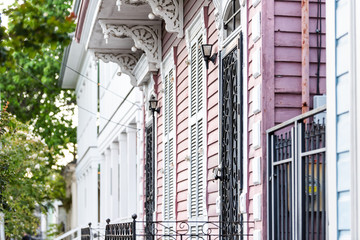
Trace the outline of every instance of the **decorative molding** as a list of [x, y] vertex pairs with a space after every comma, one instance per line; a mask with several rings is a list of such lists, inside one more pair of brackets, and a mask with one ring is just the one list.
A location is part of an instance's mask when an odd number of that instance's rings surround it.
[[158, 72], [158, 69], [154, 63], [149, 63], [146, 58], [145, 54], [143, 54], [138, 61], [133, 71], [133, 73], [135, 76], [137, 80], [137, 85], [138, 87], [143, 85], [147, 83], [151, 77], [152, 73]]
[[118, 9], [118, 11], [121, 11], [121, 6], [124, 5], [131, 5], [140, 6], [146, 4], [146, 0], [116, 0], [115, 3]]
[[183, 35], [183, 0], [147, 0], [147, 1], [151, 8], [154, 14], [162, 18], [165, 22], [165, 29], [169, 32], [176, 32], [178, 33], [177, 37], [182, 39]]
[[213, 0], [213, 3], [215, 7], [214, 13], [216, 26], [219, 31], [221, 28], [222, 16], [221, 12], [222, 14], [222, 9], [221, 2], [218, 0]]
[[125, 4], [130, 5], [139, 6], [148, 3], [152, 10], [153, 14], [161, 18], [165, 21], [165, 29], [169, 32], [174, 32], [178, 33], [178, 38], [183, 38], [183, 0], [116, 0], [115, 2], [119, 12], [121, 10], [121, 6]]
[[[207, 28], [205, 22], [205, 12], [204, 10], [197, 14], [197, 15], [190, 25], [185, 31], [185, 35], [186, 45], [189, 52], [191, 48], [191, 43], [194, 38], [196, 37], [199, 32], [203, 32], [202, 33], [204, 37], [204, 43], [207, 43], [207, 39], [206, 32]], [[188, 60], [190, 61], [190, 53], [188, 56]]]
[[135, 55], [134, 54], [122, 53], [116, 54], [112, 53], [108, 53], [94, 52], [96, 59], [100, 59], [106, 63], [111, 62], [117, 63], [118, 64], [120, 68], [122, 73], [129, 75], [131, 80], [131, 84], [136, 87], [136, 79], [133, 73], [133, 71], [137, 63], [139, 58]]
[[107, 40], [110, 35], [114, 37], [121, 38], [128, 37], [132, 38], [135, 44], [135, 47], [144, 51], [149, 62], [157, 63], [155, 64], [159, 68], [161, 60], [161, 30], [159, 25], [139, 25], [129, 26], [125, 24], [108, 24], [100, 20], [99, 22], [102, 28], [105, 40]]

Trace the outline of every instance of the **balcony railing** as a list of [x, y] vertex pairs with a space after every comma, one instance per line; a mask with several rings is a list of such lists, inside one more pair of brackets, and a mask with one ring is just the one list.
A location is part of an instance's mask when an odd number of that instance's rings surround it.
[[267, 167], [268, 173], [268, 217], [269, 239], [326, 239], [326, 217], [325, 206], [326, 198], [325, 187], [326, 141], [326, 107], [324, 106], [296, 117], [270, 129], [267, 131], [268, 157]]
[[[133, 215], [133, 221], [131, 222], [117, 223], [111, 224], [108, 218], [104, 236], [104, 240], [141, 240], [145, 239], [148, 240], [156, 240], [160, 239], [165, 240], [188, 240], [192, 239], [201, 240], [208, 240], [227, 239], [240, 240], [244, 236], [253, 236], [249, 234], [240, 233], [240, 231], [228, 233], [221, 230], [221, 226], [227, 226], [228, 229], [243, 229], [243, 224], [255, 224], [252, 222], [235, 222], [224, 224], [218, 221], [157, 221], [149, 222], [136, 220], [136, 215]], [[91, 240], [102, 236], [94, 231], [94, 235], [90, 229]], [[84, 231], [81, 239], [87, 239], [88, 235], [88, 231]]]

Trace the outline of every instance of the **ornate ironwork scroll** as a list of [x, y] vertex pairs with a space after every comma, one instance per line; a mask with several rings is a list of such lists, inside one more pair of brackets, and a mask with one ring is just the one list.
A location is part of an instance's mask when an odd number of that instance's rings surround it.
[[[244, 236], [252, 236], [252, 234], [244, 234], [240, 232], [234, 232], [230, 233], [222, 230], [222, 226], [225, 225], [235, 229], [242, 229], [243, 222], [226, 222], [226, 224], [218, 221], [155, 221], [147, 222], [148, 225], [144, 227], [144, 221], [136, 221], [136, 216], [133, 221], [129, 222], [113, 224], [108, 224], [106, 227], [105, 236], [105, 240], [127, 240], [146, 239], [151, 238], [155, 239], [186, 240], [209, 240], [232, 239], [238, 239]], [[194, 225], [199, 230], [194, 233], [193, 229]], [[254, 222], [245, 222], [251, 225], [253, 227]]]
[[[150, 224], [153, 220], [153, 214], [155, 206], [155, 194], [154, 175], [155, 167], [154, 169], [153, 150], [153, 128], [151, 124], [150, 126], [146, 128], [146, 161], [145, 165], [146, 183], [146, 192], [145, 207], [146, 221], [146, 225], [148, 228]], [[153, 238], [154, 237], [148, 236], [147, 236], [146, 240], [152, 240]]]
[[240, 118], [241, 110], [240, 100], [241, 92], [241, 82], [239, 78], [239, 48], [235, 48], [222, 58], [221, 103], [221, 177], [221, 233], [222, 239], [235, 239], [229, 237], [239, 232], [242, 233], [242, 228], [239, 228], [239, 225], [229, 224], [235, 222], [241, 222], [241, 218], [239, 214], [239, 196], [241, 192], [240, 179], [241, 181], [241, 142], [242, 130]]

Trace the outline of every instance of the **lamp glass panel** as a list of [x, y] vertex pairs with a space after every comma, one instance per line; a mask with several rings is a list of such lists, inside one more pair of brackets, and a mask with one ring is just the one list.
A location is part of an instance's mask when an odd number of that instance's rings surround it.
[[208, 44], [204, 44], [203, 43], [202, 48], [203, 57], [210, 57], [211, 55], [212, 47], [213, 46]]
[[149, 101], [150, 103], [150, 108], [152, 109], [156, 109], [157, 105], [157, 100], [153, 99]]

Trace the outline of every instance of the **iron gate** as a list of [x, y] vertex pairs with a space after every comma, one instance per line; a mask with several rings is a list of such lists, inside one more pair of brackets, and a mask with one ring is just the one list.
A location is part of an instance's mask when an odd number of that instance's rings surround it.
[[325, 141], [325, 113], [326, 107], [325, 106], [301, 115], [272, 128], [267, 131], [268, 153], [268, 172], [269, 176], [268, 193], [268, 222], [269, 228], [268, 239], [326, 239], [326, 222], [325, 201], [326, 197], [325, 192], [325, 169], [326, 159], [325, 154], [326, 150]]
[[241, 103], [242, 95], [242, 34], [233, 49], [227, 52], [225, 51], [224, 56], [220, 56], [221, 63], [220, 97], [220, 119], [221, 133], [220, 140], [221, 172], [220, 185], [221, 207], [221, 228], [223, 239], [229, 239], [225, 236], [228, 236], [239, 231], [243, 233], [242, 224], [238, 225], [226, 224], [234, 222], [241, 222], [242, 218], [239, 214], [239, 196], [242, 191], [242, 143], [241, 139], [242, 133], [242, 107]]
[[[155, 182], [154, 184], [155, 176], [155, 163], [153, 157], [153, 151], [154, 147], [153, 138], [153, 128], [151, 124], [150, 126], [146, 128], [146, 161], [145, 165], [146, 185], [146, 190], [145, 209], [145, 213], [146, 225], [150, 225], [151, 224], [149, 223], [153, 221], [153, 214], [155, 206]], [[145, 239], [150, 240], [154, 239], [150, 235]]]

